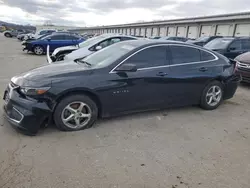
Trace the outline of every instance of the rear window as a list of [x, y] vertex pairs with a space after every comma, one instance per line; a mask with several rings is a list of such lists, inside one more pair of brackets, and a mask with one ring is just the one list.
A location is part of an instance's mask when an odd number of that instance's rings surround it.
[[195, 48], [183, 46], [170, 46], [170, 50], [172, 55], [172, 63], [173, 65], [189, 63], [194, 62], [199, 62], [201, 60], [200, 51], [200, 50]]
[[205, 61], [214, 60], [215, 58], [211, 53], [201, 50], [200, 49], [201, 57], [201, 61]]

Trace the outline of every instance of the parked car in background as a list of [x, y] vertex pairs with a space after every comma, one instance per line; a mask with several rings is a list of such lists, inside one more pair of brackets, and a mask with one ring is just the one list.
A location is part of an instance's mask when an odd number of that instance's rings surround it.
[[23, 41], [24, 40], [26, 36], [34, 34], [36, 32], [32, 32], [26, 31], [28, 32], [18, 34], [17, 37], [18, 40]]
[[74, 60], [76, 59], [85, 57], [97, 51], [115, 43], [128, 40], [136, 40], [137, 38], [135, 37], [116, 34], [118, 35], [112, 34], [104, 34], [99, 36], [91, 38], [83, 42], [78, 45], [72, 46], [68, 46], [55, 49], [51, 56], [47, 53], [47, 61], [50, 63], [58, 61], [67, 60]]
[[166, 42], [155, 40], [131, 40], [112, 45], [89, 56], [83, 59], [61, 63], [52, 64], [38, 68], [22, 74], [11, 79], [11, 83], [7, 87], [4, 94], [5, 105], [4, 106], [4, 111], [10, 122], [19, 129], [25, 130], [32, 134], [36, 134], [42, 123], [49, 123], [54, 122], [59, 129], [65, 131], [76, 131], [89, 128], [95, 123], [98, 117], [104, 117], [122, 114], [130, 112], [151, 110], [190, 105], [200, 105], [203, 109], [210, 110], [214, 110], [220, 105], [222, 101], [233, 97], [241, 77], [234, 73], [235, 67], [234, 61], [231, 61], [223, 56], [214, 52], [188, 44], [175, 42]]
[[203, 36], [195, 40], [188, 40], [187, 43], [194, 44], [199, 46], [203, 46], [209, 42], [217, 38], [223, 38], [223, 36]]
[[28, 31], [22, 30], [9, 30], [7, 31], [6, 31], [3, 33], [5, 37], [11, 38], [12, 37], [16, 37], [20, 34], [29, 32]]
[[235, 59], [237, 62], [236, 72], [240, 74], [242, 77], [242, 81], [245, 82], [250, 83], [250, 52], [246, 52], [246, 53], [240, 55], [235, 58]]
[[158, 39], [161, 40], [170, 40], [175, 41], [186, 42], [188, 39], [184, 37], [172, 37], [168, 36], [170, 37], [167, 36], [166, 37], [162, 37]]
[[158, 36], [153, 36], [149, 37], [149, 39], [160, 39], [162, 37]]
[[49, 44], [51, 52], [52, 53], [56, 48], [65, 46], [76, 45], [84, 41], [84, 39], [80, 37], [75, 35], [65, 34], [52, 34], [38, 40], [34, 40], [23, 43], [23, 48], [24, 52], [26, 50], [29, 52], [33, 52], [37, 55], [41, 55], [46, 53], [46, 49]]
[[210, 42], [204, 46], [206, 48], [217, 52], [222, 54], [227, 57], [233, 59], [239, 55], [246, 52], [250, 51], [250, 38], [248, 37], [240, 37], [236, 38], [230, 37], [232, 38], [228, 37], [227, 38], [223, 38], [215, 39]]
[[47, 34], [51, 34], [57, 31], [54, 29], [46, 29], [44, 30], [37, 31], [35, 34], [30, 34], [25, 37], [24, 40], [31, 39], [35, 39], [39, 38], [39, 37]]

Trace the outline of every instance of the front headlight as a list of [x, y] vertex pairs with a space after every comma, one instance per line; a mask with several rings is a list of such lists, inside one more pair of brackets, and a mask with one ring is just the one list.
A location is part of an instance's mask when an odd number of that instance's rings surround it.
[[34, 88], [22, 87], [24, 88], [20, 88], [20, 91], [25, 95], [41, 95], [47, 92], [50, 88], [50, 87], [35, 88]]

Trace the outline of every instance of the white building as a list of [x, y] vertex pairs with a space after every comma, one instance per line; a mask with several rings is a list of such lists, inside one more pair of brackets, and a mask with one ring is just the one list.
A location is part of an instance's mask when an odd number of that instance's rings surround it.
[[91, 27], [87, 27], [74, 30], [81, 33], [87, 32], [90, 33], [121, 33], [129, 35], [137, 35], [150, 37], [151, 36], [176, 36], [192, 38], [197, 38], [201, 36], [211, 36], [215, 35], [228, 36], [250, 36], [250, 12], [240, 13], [228, 14], [209, 16], [197, 17], [178, 19], [147, 22], [136, 23], [115, 25], [105, 26]]

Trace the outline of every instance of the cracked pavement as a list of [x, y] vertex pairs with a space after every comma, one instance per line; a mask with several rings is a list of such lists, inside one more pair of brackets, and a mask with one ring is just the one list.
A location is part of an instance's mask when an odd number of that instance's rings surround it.
[[[114, 187], [125, 188], [129, 187], [134, 188], [194, 188], [198, 187], [207, 188], [238, 188], [249, 187], [250, 181], [250, 120], [249, 116], [250, 110], [250, 85], [242, 84], [233, 99], [225, 101], [221, 107], [214, 111], [205, 111], [197, 107], [189, 107], [160, 111], [141, 113], [109, 119], [100, 120], [93, 128], [78, 132], [61, 132], [53, 127], [41, 130], [37, 136], [31, 137], [23, 135], [15, 131], [0, 114], [0, 188], [59, 188], [66, 187], [83, 188], [87, 187], [94, 188], [98, 187], [109, 188]], [[10, 39], [0, 36], [0, 97], [2, 98], [4, 90], [12, 76], [46, 63], [46, 56], [40, 57], [22, 52], [21, 45], [16, 39]], [[0, 106], [4, 102], [0, 100]]]

